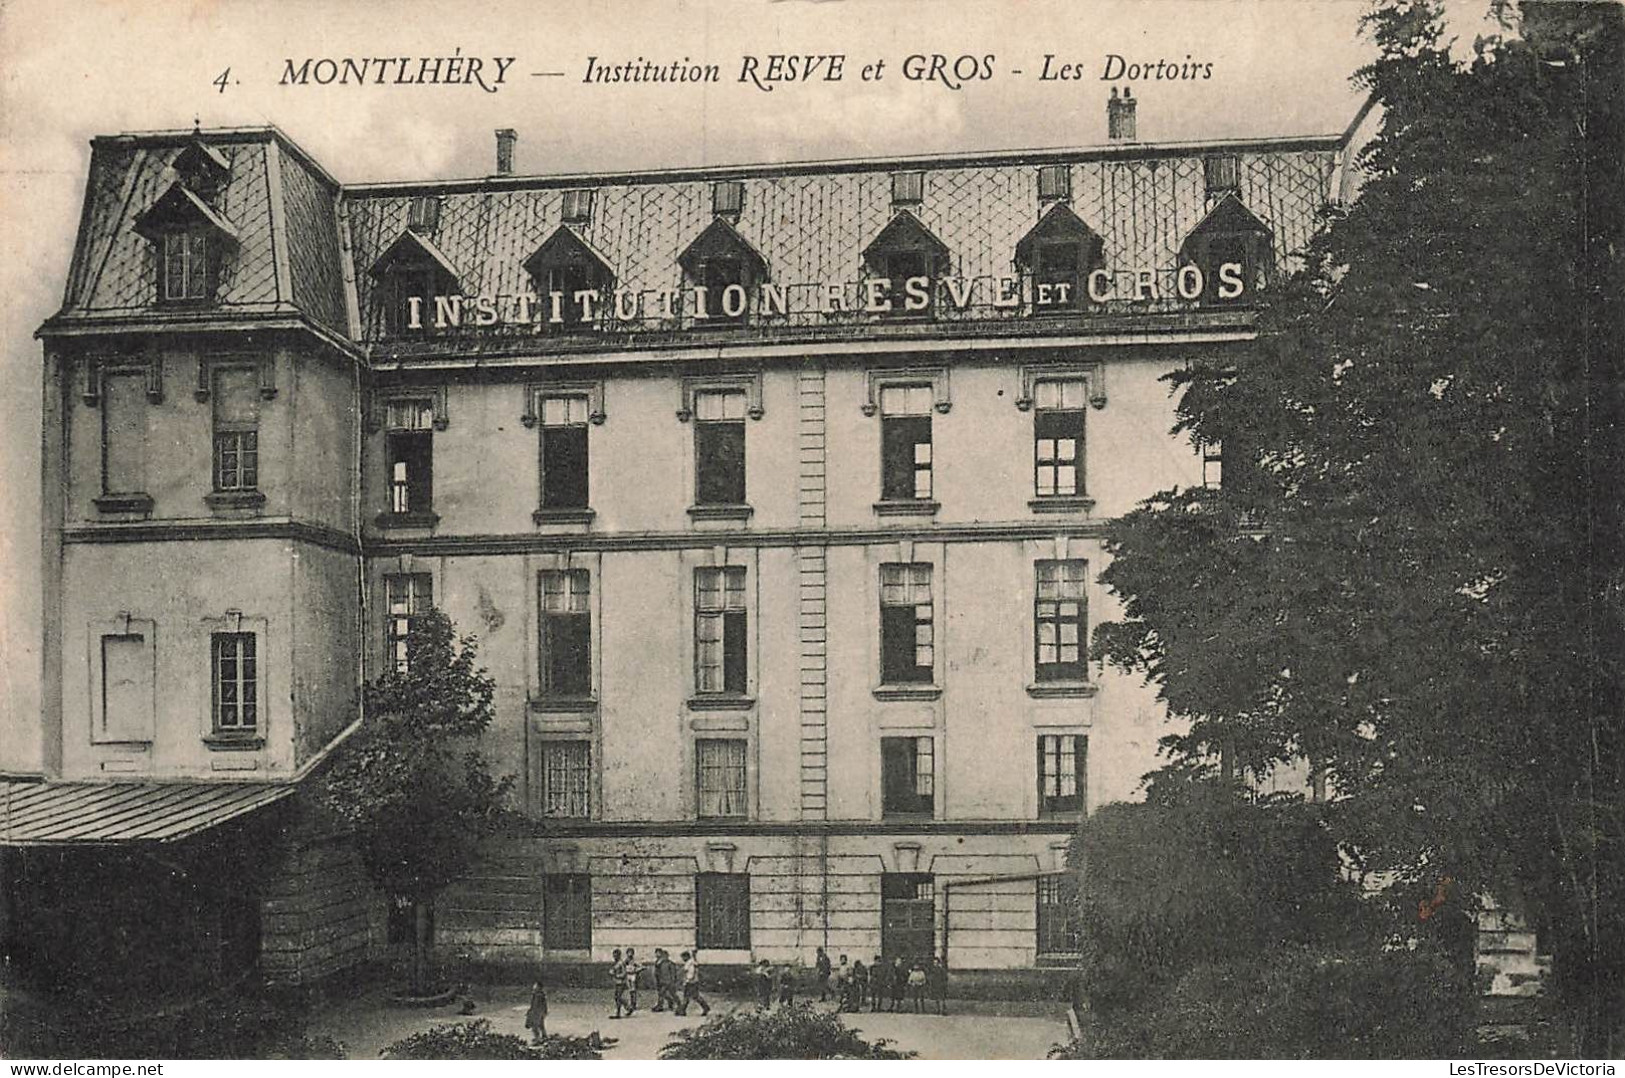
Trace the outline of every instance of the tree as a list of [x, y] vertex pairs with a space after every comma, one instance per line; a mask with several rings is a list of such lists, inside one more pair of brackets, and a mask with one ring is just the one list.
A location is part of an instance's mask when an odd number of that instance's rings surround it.
[[407, 641], [408, 664], [388, 670], [364, 687], [365, 722], [341, 748], [317, 791], [318, 800], [353, 830], [372, 879], [385, 893], [409, 899], [414, 906], [414, 946], [410, 989], [415, 996], [430, 993], [428, 927], [435, 895], [471, 869], [477, 841], [497, 827], [512, 778], [494, 779], [482, 754], [468, 746], [488, 727], [493, 716], [494, 681], [476, 665], [475, 639], [456, 635], [451, 620], [439, 611], [419, 617]]
[[1621, 602], [1619, 377], [1612, 350], [1620, 325], [1620, 219], [1621, 15], [1614, 5], [1524, 5], [1521, 30], [1478, 41], [1471, 61], [1453, 60], [1434, 0], [1389, 0], [1365, 18], [1380, 57], [1357, 75], [1383, 111], [1381, 129], [1359, 158], [1367, 180], [1356, 202], [1329, 214], [1298, 273], [1277, 287], [1252, 352], [1174, 374], [1181, 432], [1225, 447], [1225, 489], [1162, 491], [1108, 530], [1106, 583], [1122, 598], [1126, 616], [1097, 630], [1096, 656], [1148, 675], [1189, 730], [1166, 741], [1176, 760], [1223, 759], [1226, 771], [1306, 757], [1340, 798], [1329, 821], [1352, 850], [1425, 883], [1452, 876], [1459, 894], [1518, 891], [1544, 931], [1588, 1052], [1606, 1053], [1625, 993], [1625, 740], [1621, 727]]

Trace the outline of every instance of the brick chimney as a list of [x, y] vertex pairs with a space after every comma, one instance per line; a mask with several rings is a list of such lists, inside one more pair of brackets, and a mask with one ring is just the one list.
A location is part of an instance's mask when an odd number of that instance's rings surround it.
[[512, 175], [514, 163], [514, 150], [517, 139], [517, 131], [510, 129], [496, 129], [496, 175]]
[[1132, 89], [1125, 87], [1122, 94], [1119, 98], [1117, 89], [1113, 87], [1107, 106], [1108, 139], [1112, 141], [1136, 141], [1136, 101], [1132, 96]]

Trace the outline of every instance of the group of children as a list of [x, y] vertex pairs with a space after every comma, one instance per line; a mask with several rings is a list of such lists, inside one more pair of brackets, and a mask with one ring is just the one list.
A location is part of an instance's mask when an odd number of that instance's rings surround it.
[[615, 1013], [609, 1018], [616, 1019], [633, 1015], [638, 1010], [638, 993], [645, 979], [643, 975], [647, 971], [657, 994], [656, 1004], [649, 1010], [656, 1012], [670, 1011], [679, 1016], [686, 1016], [688, 1005], [697, 1004], [702, 1010], [702, 1015], [709, 1015], [710, 1005], [701, 992], [701, 972], [696, 952], [682, 951], [678, 962], [672, 960], [668, 951], [662, 948], [654, 949], [654, 961], [646, 967], [637, 960], [635, 948], [627, 948], [624, 954], [620, 949], [613, 950], [610, 978], [614, 993]]
[[[859, 959], [849, 965], [848, 955], [840, 955], [838, 964], [833, 964], [824, 948], [818, 947], [814, 963], [820, 1002], [835, 999], [837, 1011], [858, 1012], [867, 1002], [872, 1014], [886, 1010], [902, 1012], [906, 1001], [912, 1001], [915, 1012], [924, 1013], [933, 1006], [938, 1013], [946, 1015], [947, 968], [935, 955], [907, 962], [899, 955], [888, 964], [879, 954], [868, 967]], [[775, 968], [765, 959], [760, 961], [753, 972], [758, 1005], [764, 1009], [771, 1007], [775, 999], [781, 1006], [793, 1002], [796, 988], [796, 968], [786, 964]]]

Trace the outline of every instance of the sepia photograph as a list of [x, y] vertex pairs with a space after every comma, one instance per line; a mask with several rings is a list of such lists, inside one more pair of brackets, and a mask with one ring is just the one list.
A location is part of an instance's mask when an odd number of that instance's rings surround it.
[[187, 1076], [187, 1061], [868, 1060], [1381, 1060], [1448, 1075], [1613, 1075], [1625, 1046], [1625, 5], [1599, 0], [468, 0], [0, 0], [0, 923], [0, 1055], [12, 1076]]

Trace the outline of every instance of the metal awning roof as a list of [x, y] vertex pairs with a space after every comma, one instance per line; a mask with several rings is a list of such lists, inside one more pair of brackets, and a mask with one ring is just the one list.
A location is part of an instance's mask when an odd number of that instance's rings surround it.
[[296, 789], [291, 784], [114, 782], [0, 782], [0, 846], [108, 844], [135, 842], [169, 842], [182, 839], [291, 795]]

